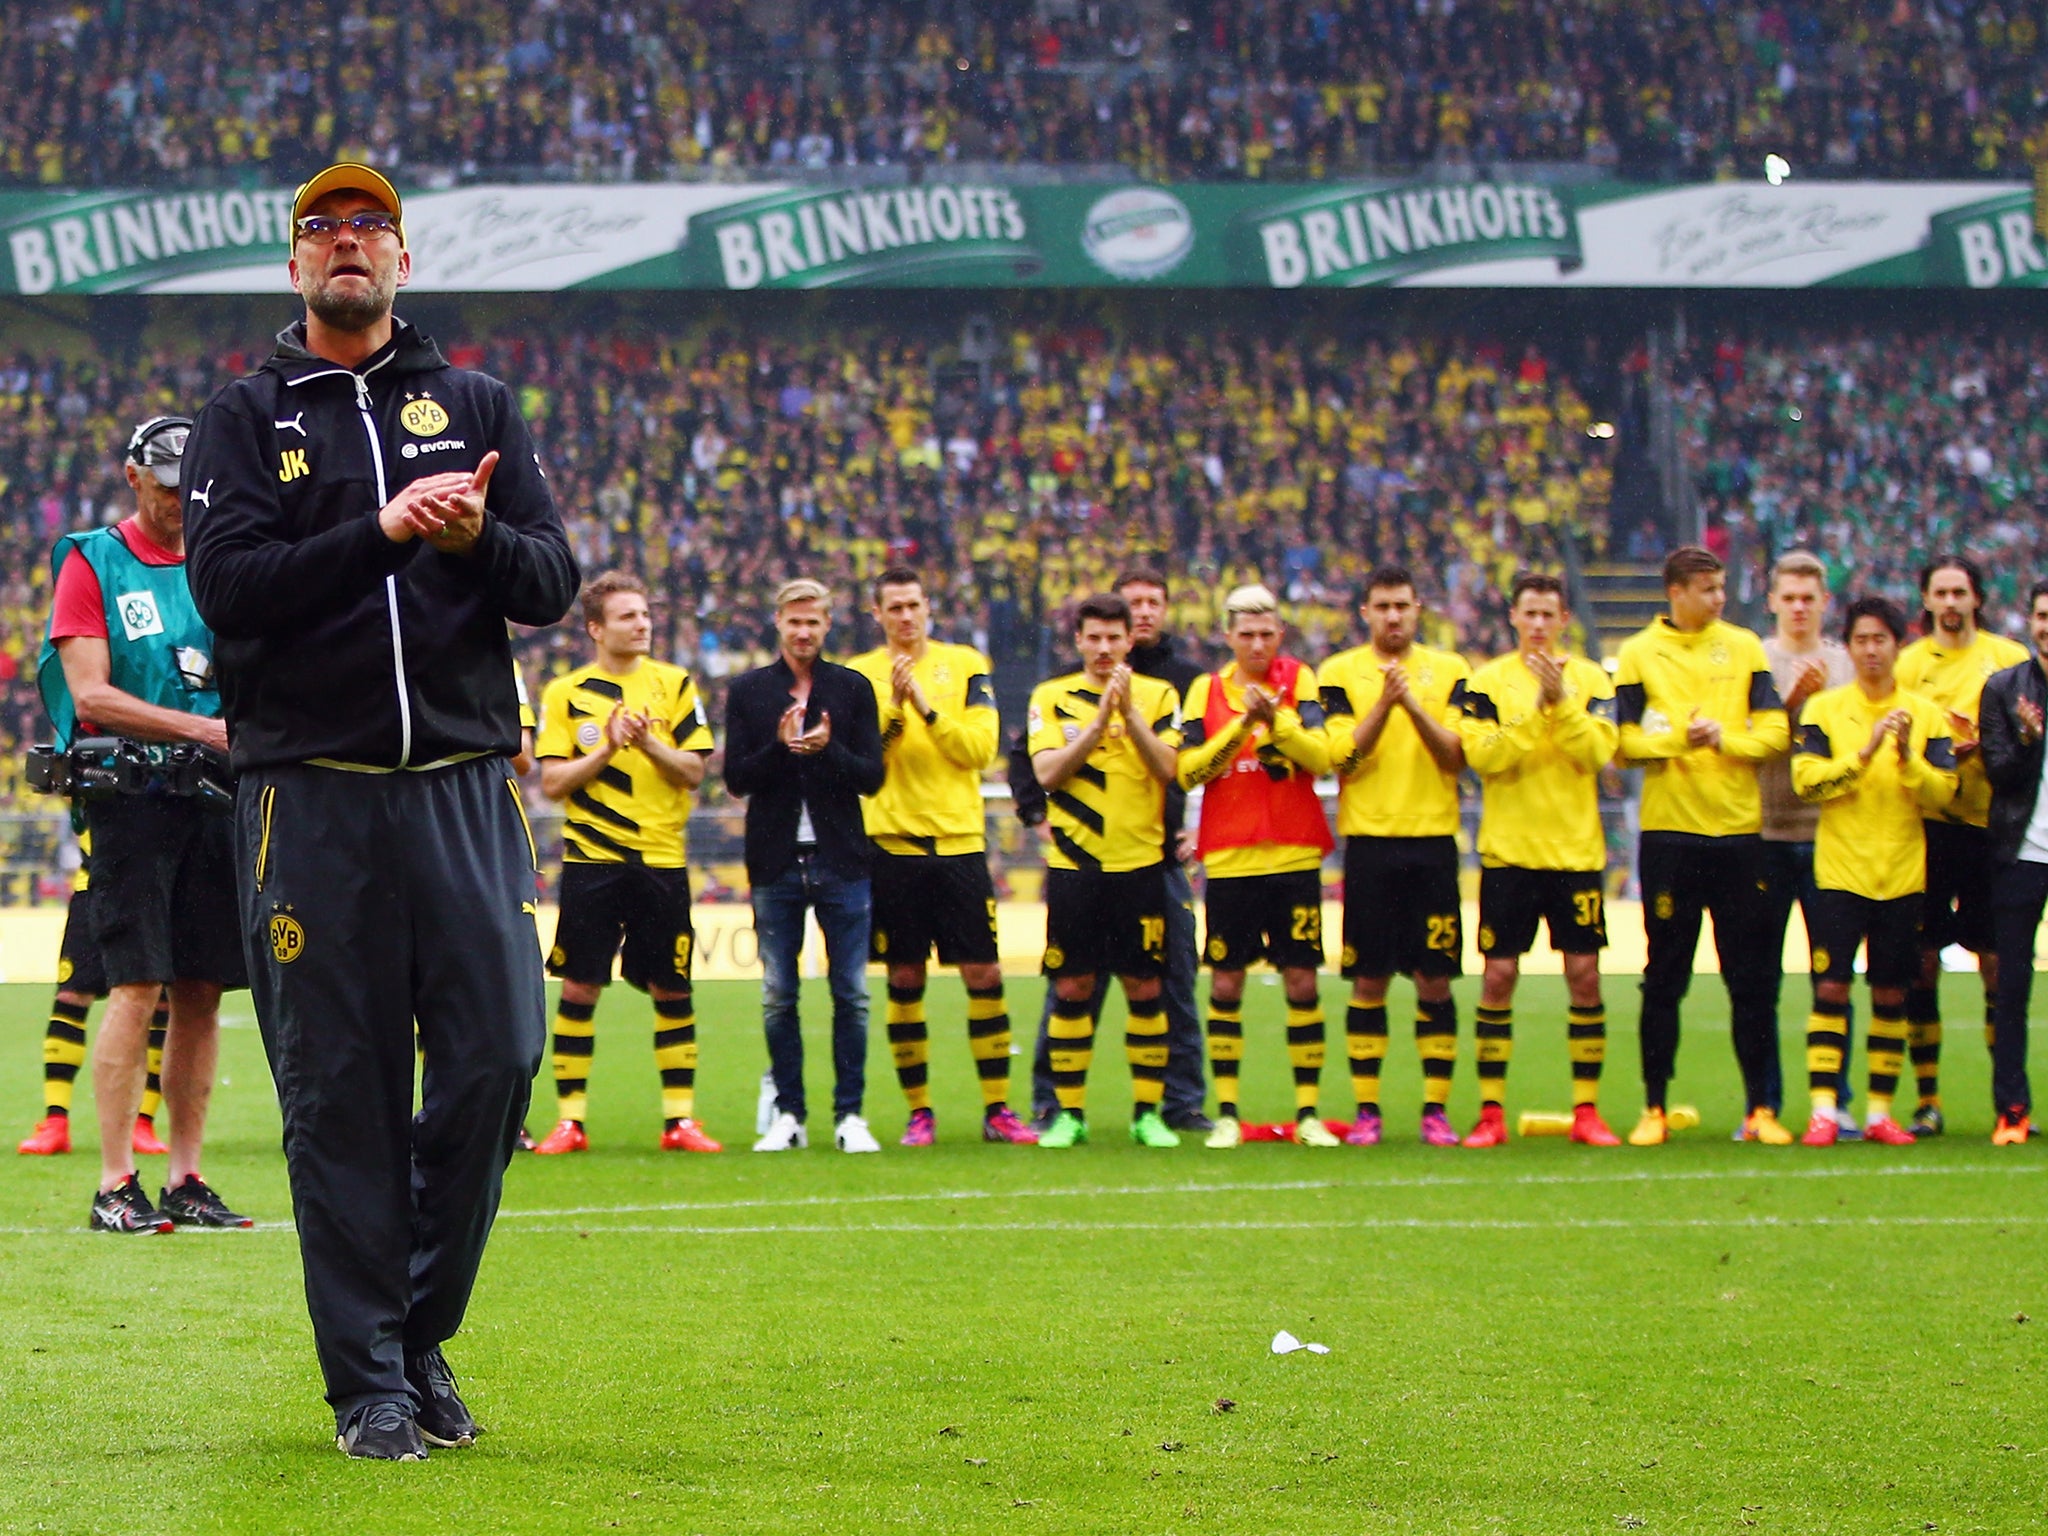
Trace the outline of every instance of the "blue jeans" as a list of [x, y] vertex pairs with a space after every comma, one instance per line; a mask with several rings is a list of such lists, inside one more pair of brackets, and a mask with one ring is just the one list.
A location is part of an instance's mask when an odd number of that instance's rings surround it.
[[806, 853], [770, 884], [753, 888], [751, 902], [763, 972], [764, 1028], [779, 1109], [803, 1122], [807, 1112], [803, 1075], [803, 1044], [798, 1010], [800, 957], [806, 910], [815, 910], [824, 938], [833, 1003], [834, 1121], [861, 1111], [864, 1095], [868, 999], [866, 979], [870, 931], [870, 883], [866, 878], [846, 879], [830, 871], [815, 854]]

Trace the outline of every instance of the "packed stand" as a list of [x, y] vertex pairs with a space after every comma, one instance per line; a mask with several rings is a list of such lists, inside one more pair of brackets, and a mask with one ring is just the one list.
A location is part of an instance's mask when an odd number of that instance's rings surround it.
[[1695, 179], [1755, 170], [1765, 153], [1783, 153], [1802, 173], [1869, 177], [2023, 175], [2044, 150], [2040, 101], [2048, 95], [2039, 22], [2030, 7], [1945, 1], [1885, 11], [1842, 3], [1731, 5], [1675, 0], [1641, 6], [1316, 0], [1300, 7], [1208, 0], [1150, 11], [1131, 4], [1043, 8], [1008, 0], [958, 6], [952, 26], [913, 6], [791, 5], [781, 31], [764, 35], [735, 0], [511, 0], [486, 6], [327, 0], [278, 11], [194, 0], [141, 6], [21, 5], [0, 16], [0, 185], [150, 185], [267, 176], [286, 181], [334, 158], [361, 158], [425, 182], [523, 177], [624, 180], [971, 162], [1122, 167], [1155, 178], [1302, 178], [1526, 161], [1580, 163], [1633, 176]]
[[[946, 346], [901, 334], [836, 332], [828, 341], [752, 340], [716, 332], [660, 340], [621, 328], [451, 344], [450, 359], [508, 379], [537, 435], [585, 570], [625, 567], [657, 593], [658, 650], [701, 675], [718, 720], [723, 680], [768, 656], [766, 593], [799, 572], [827, 581], [838, 603], [836, 648], [874, 643], [863, 585], [892, 562], [924, 569], [945, 637], [977, 644], [1022, 672], [1041, 665], [1044, 633], [1060, 634], [1075, 600], [1129, 565], [1160, 565], [1174, 575], [1174, 630], [1213, 647], [1223, 591], [1262, 578], [1281, 590], [1307, 656], [1353, 644], [1361, 578], [1380, 560], [1409, 564], [1427, 584], [1435, 639], [1483, 656], [1510, 646], [1499, 593], [1518, 564], [1559, 560], [1561, 530], [1602, 543], [1616, 442], [1588, 435], [1593, 416], [1579, 382], [1597, 354], [1555, 369], [1538, 349], [1436, 339], [1225, 336], [1117, 337], [1090, 324], [1017, 330], [985, 377]], [[32, 678], [48, 610], [48, 549], [61, 532], [127, 513], [120, 447], [137, 419], [195, 406], [262, 356], [243, 341], [156, 349], [130, 365], [23, 354], [0, 362], [0, 537], [7, 603], [1, 652], [0, 781], [9, 810], [47, 811], [19, 787], [19, 750], [44, 728]], [[526, 642], [533, 686], [581, 660], [581, 634], [562, 626]]]
[[2041, 423], [2048, 392], [2048, 357], [2036, 337], [2010, 329], [1944, 325], [1910, 332], [1841, 327], [1764, 340], [1735, 327], [1701, 338], [1682, 366], [1676, 394], [1685, 453], [1711, 540], [1745, 559], [1736, 579], [1756, 593], [1771, 559], [1791, 547], [1811, 549], [1826, 563], [1832, 591], [1877, 591], [1916, 612], [1918, 568], [1933, 551], [1968, 549], [1985, 569], [1988, 624], [2022, 638], [2026, 588], [2048, 562], [2048, 430]]

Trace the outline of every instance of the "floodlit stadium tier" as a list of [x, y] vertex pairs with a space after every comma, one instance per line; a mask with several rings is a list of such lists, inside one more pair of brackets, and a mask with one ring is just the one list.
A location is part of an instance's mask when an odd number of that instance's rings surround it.
[[1147, 179], [1267, 180], [1521, 162], [1573, 163], [1650, 179], [1756, 175], [1773, 154], [1802, 176], [1951, 177], [2024, 174], [2041, 153], [2039, 21], [2030, 9], [1903, 7], [1887, 15], [1836, 0], [1741, 11], [1688, 4], [1417, 7], [1386, 0], [1299, 8], [1200, 0], [1176, 7], [1063, 7], [970, 3], [938, 13], [913, 4], [744, 6], [733, 0], [518, 0], [492, 7], [306, 2], [270, 8], [254, 25], [240, 8], [184, 1], [90, 9], [37, 0], [9, 8], [0, 86], [0, 181], [35, 187], [213, 184], [264, 171], [287, 182], [334, 158], [364, 158], [412, 180], [620, 180], [965, 162], [1126, 167]]

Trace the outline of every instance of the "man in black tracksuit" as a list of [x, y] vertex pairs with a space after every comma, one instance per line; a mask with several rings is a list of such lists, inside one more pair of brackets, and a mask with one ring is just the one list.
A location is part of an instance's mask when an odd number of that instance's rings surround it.
[[1983, 684], [1979, 715], [1981, 761], [1992, 790], [1988, 829], [1993, 871], [1992, 902], [1999, 957], [1996, 1021], [1991, 1042], [1994, 1104], [1997, 1115], [1994, 1144], [2024, 1145], [2031, 1131], [2031, 1096], [2027, 1070], [2030, 999], [2034, 974], [2035, 938], [2048, 897], [2048, 803], [2041, 794], [2048, 709], [2048, 581], [2036, 581], [2029, 597], [2029, 628], [2035, 656], [1995, 674]]
[[[292, 276], [308, 308], [261, 370], [222, 389], [195, 423], [185, 466], [189, 585], [212, 630], [238, 790], [239, 899], [253, 994], [279, 1097], [309, 1309], [341, 1448], [358, 1458], [418, 1459], [429, 1445], [467, 1445], [477, 1432], [440, 1352], [463, 1316], [545, 1040], [543, 977], [534, 925], [536, 861], [510, 759], [521, 733], [506, 621], [541, 626], [560, 620], [576, 594], [579, 575], [525, 426], [502, 383], [449, 366], [432, 342], [390, 314], [391, 297], [409, 273], [397, 194], [373, 171], [350, 165], [320, 173], [296, 198]], [[424, 1061], [420, 1111], [413, 1116], [414, 1027]]]

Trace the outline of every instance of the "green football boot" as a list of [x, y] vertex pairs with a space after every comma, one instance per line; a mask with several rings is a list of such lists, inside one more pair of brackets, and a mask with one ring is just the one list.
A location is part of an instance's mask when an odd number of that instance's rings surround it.
[[1052, 1124], [1039, 1136], [1037, 1145], [1042, 1148], [1067, 1149], [1086, 1142], [1089, 1136], [1088, 1123], [1080, 1116], [1068, 1110], [1061, 1110], [1056, 1116]]
[[1133, 1142], [1144, 1147], [1166, 1149], [1178, 1147], [1180, 1143], [1179, 1135], [1166, 1126], [1159, 1112], [1155, 1109], [1149, 1109], [1134, 1118], [1130, 1125], [1130, 1135]]

